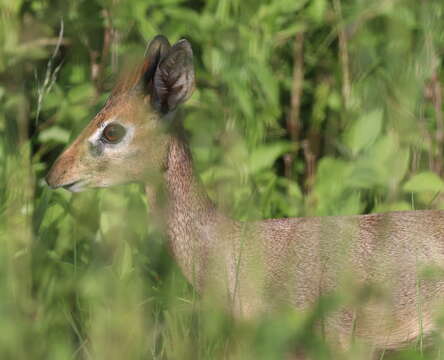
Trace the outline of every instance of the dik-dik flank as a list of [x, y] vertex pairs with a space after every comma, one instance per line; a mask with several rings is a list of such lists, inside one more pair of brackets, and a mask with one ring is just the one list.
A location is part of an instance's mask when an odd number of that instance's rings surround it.
[[355, 216], [277, 219], [246, 223], [235, 221], [222, 214], [207, 195], [194, 173], [189, 149], [181, 133], [181, 121], [174, 116], [176, 108], [191, 96], [194, 86], [193, 54], [189, 42], [182, 40], [171, 46], [165, 37], [157, 36], [149, 45], [143, 64], [117, 86], [103, 108], [77, 138], [56, 161], [46, 179], [52, 188], [62, 187], [75, 192], [94, 187], [105, 187], [128, 182], [143, 182], [155, 217], [165, 228], [172, 254], [187, 278], [201, 294], [211, 292], [224, 300], [236, 317], [249, 317], [286, 307], [293, 307], [302, 311], [310, 309], [321, 296], [332, 292], [345, 293], [359, 289], [370, 294], [357, 305], [353, 302], [328, 315], [323, 326], [327, 338], [345, 346], [353, 338], [358, 338], [376, 348], [396, 348], [435, 330], [434, 318], [444, 304], [444, 281], [436, 276], [426, 276], [427, 270], [441, 268], [444, 264], [444, 211], [411, 211]]

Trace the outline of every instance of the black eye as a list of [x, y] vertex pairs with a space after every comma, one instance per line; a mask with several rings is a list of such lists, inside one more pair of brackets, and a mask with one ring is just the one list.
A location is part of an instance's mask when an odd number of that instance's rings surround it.
[[102, 138], [105, 142], [113, 144], [115, 144], [121, 141], [126, 132], [126, 130], [122, 125], [114, 123], [113, 123], [106, 126], [102, 133]]

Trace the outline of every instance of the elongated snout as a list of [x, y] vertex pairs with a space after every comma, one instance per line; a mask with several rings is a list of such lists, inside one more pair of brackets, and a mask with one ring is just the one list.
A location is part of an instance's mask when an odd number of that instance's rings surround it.
[[73, 191], [81, 191], [79, 186], [82, 181], [77, 175], [77, 172], [75, 166], [75, 155], [72, 148], [68, 148], [65, 152], [60, 155], [50, 169], [48, 173], [45, 178], [46, 182], [50, 188], [54, 189], [62, 187], [68, 190]]
[[45, 178], [46, 182], [50, 188], [55, 189], [61, 187], [66, 182], [65, 178], [68, 171], [68, 166], [67, 162], [62, 154], [55, 162], [50, 169], [48, 173]]

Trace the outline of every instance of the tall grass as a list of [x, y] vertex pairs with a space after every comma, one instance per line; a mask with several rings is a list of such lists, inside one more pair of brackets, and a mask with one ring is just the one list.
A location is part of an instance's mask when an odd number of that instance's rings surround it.
[[[342, 300], [335, 297], [323, 299], [313, 311], [305, 315], [288, 309], [250, 322], [235, 322], [215, 302], [202, 300], [187, 283], [168, 254], [164, 237], [150, 220], [150, 210], [141, 187], [136, 184], [72, 195], [63, 190], [48, 191], [42, 179], [55, 157], [101, 107], [125, 54], [143, 50], [147, 40], [161, 32], [174, 41], [185, 35], [194, 45], [198, 89], [189, 103], [185, 120], [197, 169], [212, 198], [231, 216], [243, 220], [273, 217], [350, 214], [391, 210], [442, 208], [444, 127], [442, 108], [442, 61], [444, 42], [443, 4], [439, 0], [406, 1], [296, 1], [182, 0], [82, 1], [15, 0], [1, 2], [0, 59], [0, 336], [0, 358], [5, 359], [251, 359], [281, 359], [302, 346], [316, 359], [346, 358], [357, 359], [366, 355], [357, 343], [345, 354], [337, 355], [314, 329], [324, 313], [335, 309]], [[426, 354], [415, 344], [395, 356], [399, 359], [440, 359], [439, 347]], [[61, 20], [64, 25], [63, 38], [59, 38]]]

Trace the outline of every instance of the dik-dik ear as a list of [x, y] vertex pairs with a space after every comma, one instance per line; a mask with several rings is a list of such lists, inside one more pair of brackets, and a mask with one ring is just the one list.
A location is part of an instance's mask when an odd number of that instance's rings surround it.
[[191, 95], [194, 89], [194, 77], [193, 54], [190, 43], [186, 40], [182, 39], [171, 47], [165, 56], [161, 58], [154, 74], [152, 93], [152, 103], [156, 110], [164, 114], [173, 110], [180, 104], [186, 101]]
[[157, 35], [149, 44], [145, 52], [145, 58], [142, 70], [141, 71], [142, 73], [135, 88], [137, 89], [145, 94], [152, 93], [152, 89], [154, 80], [154, 75], [157, 68], [159, 64], [161, 59], [166, 56], [171, 47], [171, 46], [167, 38], [162, 35]]
[[171, 47], [167, 39], [161, 35], [157, 35], [149, 44], [146, 50], [143, 62], [137, 65], [133, 62], [129, 61], [121, 73], [117, 83], [113, 90], [110, 98], [129, 92], [135, 92], [144, 96], [152, 94], [153, 80], [153, 76], [161, 58], [166, 55]]

